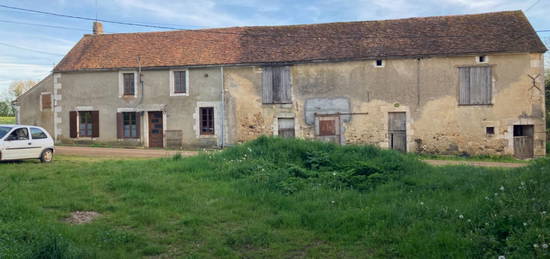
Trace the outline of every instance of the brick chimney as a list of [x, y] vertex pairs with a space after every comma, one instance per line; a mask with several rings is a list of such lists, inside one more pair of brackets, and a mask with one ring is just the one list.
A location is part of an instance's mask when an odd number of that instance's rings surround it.
[[93, 34], [96, 35], [102, 34], [104, 33], [103, 28], [103, 26], [101, 22], [99, 22], [95, 21], [94, 23], [93, 21]]

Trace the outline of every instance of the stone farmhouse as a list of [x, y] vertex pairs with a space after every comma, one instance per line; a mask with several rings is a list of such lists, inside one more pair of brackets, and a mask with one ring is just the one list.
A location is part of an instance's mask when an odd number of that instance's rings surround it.
[[547, 50], [521, 10], [483, 14], [305, 25], [246, 27], [137, 33], [104, 34], [101, 23], [94, 23], [94, 33], [84, 36], [43, 81], [15, 101], [18, 123], [42, 125], [61, 143], [105, 143], [124, 146], [130, 145], [161, 148], [220, 147], [237, 144], [264, 135], [324, 140], [342, 144], [368, 144], [404, 151], [443, 154], [473, 154], [514, 155], [521, 158], [545, 156], [545, 123], [543, 55]]

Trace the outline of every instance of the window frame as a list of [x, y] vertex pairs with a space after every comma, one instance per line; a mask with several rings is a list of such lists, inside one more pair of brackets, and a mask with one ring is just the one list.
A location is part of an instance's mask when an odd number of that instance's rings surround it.
[[[78, 121], [77, 119], [78, 125], [78, 137], [90, 137], [90, 139], [93, 135], [93, 120], [92, 111], [78, 111], [77, 116], [78, 114]], [[83, 118], [85, 118], [88, 117], [89, 121], [82, 122]], [[84, 134], [83, 135], [82, 126], [83, 124], [86, 125], [84, 130]], [[89, 116], [83, 116], [84, 112], [85, 113], [89, 114]]]
[[[174, 69], [169, 71], [170, 96], [189, 96], [189, 69]], [[178, 72], [185, 72], [185, 92], [183, 93], [176, 93], [176, 88], [175, 84], [176, 82], [175, 73]]]
[[[212, 136], [216, 135], [215, 118], [215, 107], [213, 106], [202, 106], [204, 107], [199, 107], [199, 135], [202, 136]], [[206, 120], [203, 113], [206, 109], [207, 110], [211, 111], [211, 113], [206, 115], [207, 116]], [[207, 123], [205, 124], [210, 124], [209, 127], [205, 127], [204, 124], [205, 120]], [[208, 128], [207, 132], [203, 129]], [[207, 117], [210, 116], [209, 118]]]
[[[30, 133], [30, 137], [34, 140], [48, 139], [48, 135], [44, 132], [44, 130], [34, 127], [30, 127], [29, 129]], [[42, 135], [43, 133], [43, 137], [35, 138], [35, 136], [33, 134], [33, 130], [37, 130], [37, 131], [41, 132]]]
[[[122, 138], [125, 139], [133, 139], [140, 138], [140, 137], [138, 133], [139, 132], [138, 128], [139, 126], [137, 122], [138, 121], [137, 117], [139, 116], [137, 112], [122, 112]], [[129, 129], [129, 135], [126, 134], [126, 126], [135, 126], [133, 132], [131, 127]], [[133, 121], [133, 124], [126, 124], [127, 121], [130, 122], [133, 120], [131, 118], [126, 118], [127, 114], [128, 116], [132, 115], [134, 116]], [[134, 133], [136, 134], [131, 134]]]
[[[489, 61], [489, 57], [486, 55], [480, 55], [475, 57], [476, 61], [476, 63], [481, 64], [487, 64]], [[484, 60], [482, 62], [481, 59], [483, 56]]]
[[[127, 70], [126, 71], [122, 70], [120, 71], [119, 72], [119, 98], [121, 98], [126, 97], [124, 98], [133, 97], [137, 97], [138, 93], [138, 89], [137, 84], [138, 86], [138, 79], [137, 81], [138, 75], [137, 71], [133, 71]], [[134, 74], [134, 84], [133, 82], [134, 87], [134, 91], [133, 95], [125, 95], [125, 91], [124, 82], [125, 82], [124, 78], [124, 74]]]
[[[29, 133], [30, 133], [28, 128], [26, 127], [19, 127], [14, 129], [8, 134], [7, 135], [5, 139], [7, 141], [27, 141], [31, 140], [31, 137]], [[18, 131], [20, 130], [25, 130], [26, 132], [26, 139], [10, 139], [10, 137]]]

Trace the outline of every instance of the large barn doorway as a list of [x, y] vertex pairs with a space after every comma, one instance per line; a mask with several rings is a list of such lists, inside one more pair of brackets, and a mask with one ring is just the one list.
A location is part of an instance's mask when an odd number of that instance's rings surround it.
[[534, 125], [514, 125], [513, 134], [514, 144], [513, 142], [514, 148], [514, 156], [521, 159], [532, 158], [534, 155]]

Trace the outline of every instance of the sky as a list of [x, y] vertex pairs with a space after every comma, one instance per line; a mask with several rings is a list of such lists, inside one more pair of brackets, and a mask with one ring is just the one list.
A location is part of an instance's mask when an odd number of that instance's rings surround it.
[[[550, 43], [550, 0], [316, 0], [177, 0], [4, 0], [0, 0], [0, 5], [10, 6], [69, 15], [119, 21], [188, 29], [192, 29], [260, 25], [279, 25], [374, 20], [478, 13], [509, 10], [523, 10], [536, 30], [549, 30], [549, 32], [540, 32], [539, 35], [543, 41]], [[78, 41], [85, 33], [91, 33], [92, 21], [87, 21], [27, 12], [0, 7], [0, 99], [6, 98], [9, 84], [15, 80], [33, 80], [38, 81], [48, 75], [55, 65]], [[106, 33], [153, 31], [158, 29], [104, 23], [104, 29]], [[51, 27], [37, 26], [36, 24], [46, 25]]]

